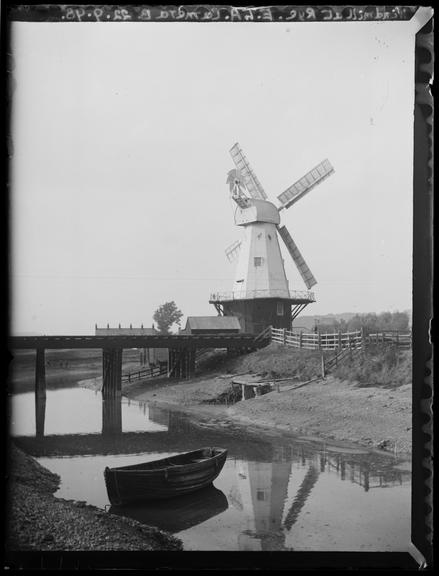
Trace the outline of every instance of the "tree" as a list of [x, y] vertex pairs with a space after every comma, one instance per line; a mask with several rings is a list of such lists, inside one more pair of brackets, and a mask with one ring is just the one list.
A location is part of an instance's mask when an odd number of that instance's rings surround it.
[[174, 301], [170, 301], [172, 302], [167, 302], [160, 306], [155, 312], [153, 316], [154, 321], [156, 321], [158, 328], [159, 332], [165, 334], [169, 334], [171, 326], [174, 324], [180, 325], [180, 321], [183, 315], [183, 314], [177, 307]]

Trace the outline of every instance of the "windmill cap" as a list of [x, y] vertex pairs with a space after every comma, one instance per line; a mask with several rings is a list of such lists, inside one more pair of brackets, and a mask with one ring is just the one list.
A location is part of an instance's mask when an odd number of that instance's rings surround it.
[[269, 201], [251, 198], [253, 199], [249, 199], [250, 206], [246, 208], [238, 208], [235, 215], [235, 225], [246, 225], [255, 222], [264, 222], [276, 224], [280, 224], [280, 216], [277, 207]]

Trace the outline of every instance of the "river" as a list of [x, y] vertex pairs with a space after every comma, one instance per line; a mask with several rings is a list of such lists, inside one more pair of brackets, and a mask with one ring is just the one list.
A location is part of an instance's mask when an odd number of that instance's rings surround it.
[[[284, 550], [307, 551], [407, 551], [410, 543], [411, 471], [409, 462], [398, 457], [369, 452], [365, 449], [349, 450], [320, 443], [299, 442], [287, 437], [269, 435], [256, 437], [213, 427], [200, 428], [184, 414], [124, 398], [120, 401], [103, 401], [101, 393], [77, 387], [47, 391], [47, 398], [36, 405], [34, 393], [15, 394], [11, 397], [10, 430], [18, 445], [36, 456], [41, 464], [62, 477], [56, 497], [84, 501], [112, 513], [121, 514], [172, 532], [181, 539], [186, 550]], [[212, 487], [182, 498], [127, 508], [110, 507], [103, 476], [104, 468], [152, 460], [205, 446], [227, 447], [228, 456], [225, 466]]]

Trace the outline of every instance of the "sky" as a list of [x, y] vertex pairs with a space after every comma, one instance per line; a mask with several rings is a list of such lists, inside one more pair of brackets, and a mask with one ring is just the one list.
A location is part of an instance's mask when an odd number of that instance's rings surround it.
[[[15, 334], [91, 334], [97, 326], [151, 326], [155, 309], [173, 299], [184, 314], [182, 325], [188, 315], [216, 315], [209, 294], [232, 289], [234, 268], [223, 251], [244, 233], [233, 221], [234, 206], [226, 180], [228, 171], [234, 167], [228, 150], [238, 141], [271, 201], [324, 158], [329, 158], [336, 173], [280, 215], [318, 282], [313, 288], [317, 302], [307, 307], [305, 314], [380, 312], [411, 309], [412, 246], [414, 58], [415, 34], [420, 26], [414, 18], [408, 22], [296, 23], [14, 23], [12, 28], [13, 80], [11, 191], [11, 331]], [[297, 269], [281, 243], [291, 290], [306, 290]]]

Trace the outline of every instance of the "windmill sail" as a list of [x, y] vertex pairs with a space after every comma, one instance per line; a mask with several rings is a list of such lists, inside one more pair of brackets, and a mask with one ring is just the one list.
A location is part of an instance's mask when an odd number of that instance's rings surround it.
[[238, 241], [233, 242], [225, 251], [227, 257], [230, 263], [231, 262], [237, 257], [241, 246], [242, 241], [240, 240], [236, 240]]
[[326, 159], [319, 164], [281, 194], [277, 197], [283, 206], [279, 209], [288, 208], [299, 199], [320, 183], [334, 172], [334, 169], [328, 160]]
[[255, 199], [266, 200], [267, 196], [263, 188], [242, 151], [238, 143], [237, 143], [231, 148], [230, 153], [237, 168], [240, 172], [244, 180], [245, 185], [251, 197]]
[[317, 282], [303, 258], [291, 236], [285, 226], [278, 227], [279, 233], [282, 238], [306, 285], [309, 290]]

